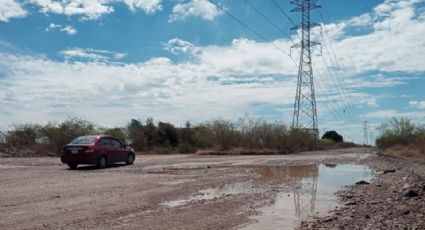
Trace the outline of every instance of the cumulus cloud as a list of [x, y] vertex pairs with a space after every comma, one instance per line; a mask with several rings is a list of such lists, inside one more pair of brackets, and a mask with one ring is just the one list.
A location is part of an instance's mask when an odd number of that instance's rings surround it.
[[141, 9], [148, 14], [152, 14], [158, 11], [162, 10], [161, 0], [65, 0], [67, 1], [59, 0], [30, 0], [30, 3], [34, 4], [40, 7], [40, 11], [46, 14], [50, 13], [67, 15], [68, 16], [81, 16], [81, 19], [86, 20], [96, 20], [103, 16], [114, 12], [113, 4], [118, 3], [123, 3], [127, 5], [130, 10], [134, 11], [137, 9]]
[[126, 4], [129, 6], [130, 10], [134, 11], [138, 8], [142, 9], [143, 10], [148, 14], [152, 14], [156, 12], [157, 11], [161, 11], [162, 9], [161, 0], [123, 0], [125, 4]]
[[218, 16], [222, 15], [223, 12], [222, 12], [213, 4], [207, 0], [191, 0], [185, 3], [180, 3], [176, 4], [173, 8], [172, 13], [169, 18], [169, 22], [179, 21], [184, 20], [189, 17], [200, 17], [205, 20], [213, 20]]
[[69, 25], [65, 26], [60, 25], [58, 24], [50, 23], [48, 27], [44, 30], [48, 31], [59, 30], [59, 31], [67, 33], [69, 35], [75, 35], [77, 32], [77, 30], [73, 27]]
[[164, 49], [174, 54], [187, 54], [193, 52], [195, 47], [193, 44], [187, 41], [182, 40], [178, 38], [175, 38], [171, 39], [165, 43], [163, 43], [163, 45]]
[[69, 15], [67, 16], [81, 15], [83, 20], [94, 20], [100, 18], [102, 15], [107, 14], [114, 12], [114, 10], [112, 6], [107, 5], [108, 0], [74, 0], [66, 1], [44, 0], [31, 0], [32, 3], [37, 4], [41, 8], [41, 12], [46, 13], [51, 13]]
[[[370, 24], [371, 32], [355, 36], [351, 36], [347, 35], [339, 38], [330, 36], [329, 40], [334, 44], [335, 52], [338, 54], [340, 62], [345, 64], [344, 68], [345, 74], [358, 74], [370, 71], [393, 72], [398, 71], [411, 73], [425, 71], [425, 66], [421, 64], [425, 61], [423, 54], [425, 51], [425, 43], [423, 43], [423, 31], [425, 31], [425, 20], [423, 11], [415, 11], [418, 2], [424, 2], [424, 0], [410, 0], [400, 1], [388, 0], [377, 6], [374, 11], [362, 17], [371, 19]], [[348, 20], [341, 23], [346, 25], [345, 29], [358, 26], [359, 22], [353, 22], [353, 20]], [[361, 23], [365, 24], [367, 20]]]
[[17, 18], [24, 17], [27, 15], [27, 11], [24, 9], [22, 7], [16, 0], [0, 0], [0, 21], [6, 22], [10, 20], [12, 18]]

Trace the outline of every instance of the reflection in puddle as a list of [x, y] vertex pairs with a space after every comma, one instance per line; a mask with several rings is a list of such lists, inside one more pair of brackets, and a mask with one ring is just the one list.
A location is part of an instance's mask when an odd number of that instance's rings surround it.
[[[246, 227], [243, 229], [292, 229], [299, 224], [299, 221], [308, 217], [325, 213], [331, 210], [337, 205], [335, 193], [342, 187], [347, 185], [351, 185], [360, 180], [370, 180], [372, 175], [371, 171], [367, 166], [357, 165], [344, 165], [326, 164], [322, 165], [310, 164], [312, 165], [294, 166], [280, 167], [280, 172], [277, 172], [278, 175], [285, 175], [282, 179], [289, 187], [289, 189], [278, 194], [274, 205], [264, 207], [260, 211], [262, 215], [254, 217], [257, 222]], [[271, 174], [269, 173], [261, 175], [264, 177], [269, 178]]]

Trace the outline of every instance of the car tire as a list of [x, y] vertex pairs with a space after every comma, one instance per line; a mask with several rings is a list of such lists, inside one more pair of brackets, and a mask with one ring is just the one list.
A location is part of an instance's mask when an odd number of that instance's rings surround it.
[[72, 163], [70, 164], [68, 164], [70, 170], [74, 170], [77, 169], [78, 164]]
[[127, 158], [126, 163], [128, 165], [132, 165], [134, 163], [135, 159], [135, 155], [133, 153], [129, 153]]
[[102, 169], [107, 167], [108, 163], [107, 158], [105, 156], [101, 156], [98, 161], [97, 167]]

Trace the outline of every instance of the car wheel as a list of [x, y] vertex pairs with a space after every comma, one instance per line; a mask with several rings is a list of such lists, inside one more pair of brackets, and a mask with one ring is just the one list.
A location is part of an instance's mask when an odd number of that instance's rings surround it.
[[98, 161], [98, 165], [97, 163], [98, 168], [106, 168], [108, 163], [107, 160], [108, 159], [104, 156], [101, 156]]
[[134, 163], [135, 157], [133, 153], [129, 153], [127, 158], [126, 163], [128, 165], [132, 165]]
[[78, 169], [77, 168], [78, 164], [72, 163], [73, 164], [68, 164], [69, 168], [72, 170]]

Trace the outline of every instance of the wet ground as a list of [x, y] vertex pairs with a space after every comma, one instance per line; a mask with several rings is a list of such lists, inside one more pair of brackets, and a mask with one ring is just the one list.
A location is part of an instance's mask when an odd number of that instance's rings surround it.
[[376, 172], [368, 166], [369, 159], [376, 158], [370, 149], [351, 149], [322, 152], [314, 152], [284, 156], [198, 156], [194, 155], [138, 156], [135, 165], [130, 166], [114, 165], [101, 171], [89, 166], [84, 166], [75, 171], [68, 170], [54, 158], [28, 158], [24, 159], [0, 158], [0, 229], [103, 229], [107, 228], [130, 229], [291, 229], [298, 228], [303, 220], [314, 220], [328, 216], [328, 212], [339, 207], [337, 192], [347, 186], [352, 185], [359, 181], [372, 182]]

